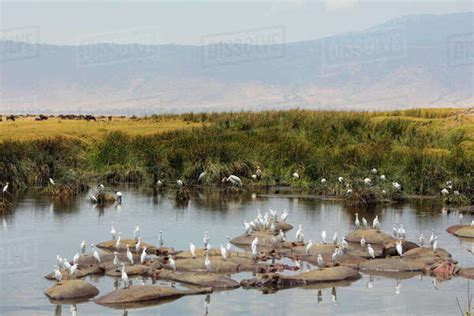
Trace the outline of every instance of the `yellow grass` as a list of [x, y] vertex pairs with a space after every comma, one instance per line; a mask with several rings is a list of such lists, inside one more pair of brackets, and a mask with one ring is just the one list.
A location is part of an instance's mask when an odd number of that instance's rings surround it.
[[92, 121], [88, 122], [84, 120], [73, 120], [54, 118], [50, 118], [44, 121], [35, 121], [33, 117], [23, 117], [17, 118], [15, 122], [10, 121], [6, 122], [4, 117], [2, 122], [0, 122], [0, 140], [12, 139], [17, 140], [29, 140], [60, 136], [82, 139], [97, 139], [109, 132], [114, 131], [119, 131], [133, 135], [147, 135], [194, 127], [203, 125], [199, 123], [186, 122], [177, 118], [167, 118], [158, 120], [148, 119], [113, 118], [109, 123], [106, 118], [96, 122]]

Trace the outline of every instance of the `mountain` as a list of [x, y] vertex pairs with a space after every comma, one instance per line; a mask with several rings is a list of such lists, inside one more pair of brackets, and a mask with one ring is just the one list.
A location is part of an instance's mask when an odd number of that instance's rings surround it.
[[[201, 46], [165, 45], [109, 44], [114, 35], [80, 40], [76, 46], [47, 45], [8, 40], [0, 41], [0, 112], [15, 112], [131, 114], [174, 113], [193, 111], [225, 111], [299, 108], [322, 109], [377, 110], [423, 107], [472, 107], [474, 103], [473, 90], [474, 55], [472, 50], [474, 14], [470, 12], [444, 15], [421, 15], [402, 17], [357, 33], [342, 34], [311, 41], [277, 44], [284, 41], [284, 27], [280, 26], [203, 36]], [[146, 29], [138, 35], [147, 36]]]

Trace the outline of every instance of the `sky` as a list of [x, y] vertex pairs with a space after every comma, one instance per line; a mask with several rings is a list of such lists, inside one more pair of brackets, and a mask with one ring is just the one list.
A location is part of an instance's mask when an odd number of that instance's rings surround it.
[[415, 14], [441, 14], [470, 11], [474, 11], [474, 1], [429, 1], [425, 0], [413, 1], [400, 0], [396, 1], [329, 0], [321, 1], [266, 1], [260, 2], [242, 1], [238, 2], [228, 1], [175, 1], [171, 2], [103, 1], [86, 1], [80, 2], [67, 0], [50, 2], [38, 1], [29, 2], [23, 1], [8, 2], [0, 1], [0, 38], [6, 39], [7, 34], [15, 34], [15, 29], [32, 27], [38, 30], [37, 37], [40, 43], [73, 45], [84, 42], [108, 42], [127, 43], [200, 45], [207, 36], [275, 26], [284, 28], [284, 37], [278, 40], [292, 42], [317, 39], [335, 34], [360, 31], [398, 17]]

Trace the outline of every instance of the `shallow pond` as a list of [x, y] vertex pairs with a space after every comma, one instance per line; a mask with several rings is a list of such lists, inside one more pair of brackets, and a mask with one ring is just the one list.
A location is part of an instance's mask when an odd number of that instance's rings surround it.
[[[132, 236], [133, 226], [140, 225], [142, 239], [153, 244], [158, 244], [158, 234], [162, 229], [166, 246], [187, 250], [190, 240], [201, 247], [203, 231], [208, 229], [213, 247], [225, 244], [227, 236], [235, 237], [243, 232], [242, 219], [254, 219], [257, 209], [265, 211], [271, 208], [280, 212], [286, 208], [291, 211], [287, 221], [295, 225], [303, 223], [305, 231], [305, 239], [321, 240], [321, 230], [326, 230], [330, 238], [336, 230], [341, 237], [353, 228], [354, 211], [346, 208], [338, 201], [326, 201], [271, 193], [267, 194], [245, 193], [239, 196], [229, 197], [216, 192], [193, 192], [191, 199], [187, 205], [177, 205], [172, 192], [160, 194], [147, 189], [123, 188], [123, 204], [118, 207], [98, 208], [86, 201], [85, 195], [67, 203], [54, 202], [29, 194], [17, 198], [15, 211], [0, 217], [0, 290], [0, 315], [123, 315], [205, 315], [206, 296], [189, 296], [169, 303], [124, 311], [100, 306], [91, 301], [73, 306], [69, 305], [58, 306], [51, 304], [42, 292], [54, 283], [43, 278], [56, 264], [56, 255], [60, 254], [71, 259], [78, 250], [81, 241], [86, 240], [88, 245], [110, 239], [110, 224], [115, 221], [116, 228], [126, 236]], [[317, 287], [288, 289], [271, 294], [263, 294], [256, 290], [239, 289], [212, 293], [208, 299], [208, 315], [307, 315], [311, 313], [362, 315], [372, 314], [415, 315], [450, 315], [459, 314], [456, 298], [460, 300], [462, 307], [466, 307], [468, 281], [460, 276], [438, 284], [426, 276], [399, 280], [391, 278], [363, 274], [363, 278], [347, 286], [343, 284], [321, 289]], [[445, 230], [448, 226], [458, 223], [457, 214], [446, 214], [440, 205], [432, 201], [412, 201], [402, 206], [384, 206], [358, 213], [371, 220], [378, 213], [383, 231], [391, 233], [393, 223], [398, 222], [405, 224], [408, 239], [417, 241], [420, 231], [428, 238], [432, 228], [439, 234], [439, 247], [446, 248], [462, 266], [474, 266], [473, 253], [466, 251], [474, 245], [450, 235]], [[114, 279], [105, 276], [85, 278], [99, 288], [102, 295], [114, 289]], [[251, 274], [237, 274], [234, 279], [249, 278]], [[286, 234], [293, 240], [295, 229]], [[470, 222], [471, 218], [465, 215], [465, 220]]]

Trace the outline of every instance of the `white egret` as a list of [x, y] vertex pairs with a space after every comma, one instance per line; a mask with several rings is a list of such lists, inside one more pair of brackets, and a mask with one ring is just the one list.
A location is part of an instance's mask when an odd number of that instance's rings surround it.
[[79, 259], [80, 255], [79, 253], [76, 253], [73, 258], [73, 263], [76, 264], [77, 264]]
[[366, 217], [362, 217], [362, 223], [364, 228], [367, 228], [368, 227], [368, 223], [366, 219], [364, 218]]
[[355, 225], [356, 227], [360, 227], [360, 222], [358, 217], [358, 213], [355, 213]]
[[294, 179], [299, 179], [300, 177], [300, 175], [296, 172], [295, 171], [292, 175]]
[[420, 247], [423, 247], [424, 243], [424, 235], [421, 233], [420, 232], [419, 239]]
[[469, 226], [474, 227], [474, 219], [473, 221], [472, 219], [471, 224], [471, 225]]
[[193, 259], [197, 258], [196, 257], [196, 249], [195, 245], [191, 242], [190, 243], [190, 251]]
[[119, 191], [115, 191], [116, 199], [117, 199], [117, 203], [120, 204], [122, 203], [122, 192]]
[[372, 168], [371, 171], [373, 174], [377, 174], [378, 170], [376, 168]]
[[258, 256], [257, 247], [255, 246], [256, 247], [251, 247], [251, 251], [252, 257], [256, 262], [258, 258]]
[[86, 242], [83, 240], [81, 243], [80, 247], [80, 251], [81, 255], [85, 255], [86, 251]]
[[372, 244], [368, 244], [367, 250], [368, 248], [368, 253], [369, 257], [372, 257], [370, 258], [375, 259], [375, 252], [371, 245]]
[[147, 253], [146, 254], [147, 247], [144, 247], [142, 253], [140, 257], [140, 263], [142, 264], [144, 263], [146, 259]]
[[5, 186], [3, 187], [3, 191], [1, 192], [6, 193], [8, 190], [9, 186], [9, 182], [6, 182]]
[[434, 238], [433, 247], [433, 251], [435, 252], [439, 249], [438, 244], [438, 237], [436, 237]]
[[257, 180], [257, 175], [256, 174], [252, 174], [251, 177], [252, 179]]
[[380, 224], [378, 219], [378, 215], [376, 215], [373, 221], [373, 228], [378, 230], [379, 228], [380, 230]]
[[175, 271], [176, 273], [176, 263], [174, 259], [173, 260], [172, 256], [168, 256], [168, 261], [169, 261], [168, 265], [170, 266], [174, 273]]
[[112, 237], [112, 240], [115, 240], [117, 235], [117, 234], [116, 230], [114, 226], [114, 222], [113, 221], [111, 225], [111, 229], [110, 233]]
[[436, 237], [435, 236], [435, 231], [433, 228], [430, 238], [430, 242], [431, 246], [433, 244]]
[[384, 189], [380, 192], [384, 195], [388, 194], [387, 193], [385, 189]]
[[350, 187], [346, 192], [346, 194], [350, 195], [351, 193], [352, 195], [353, 191]]
[[333, 263], [336, 263], [337, 259], [339, 254], [337, 248], [335, 248], [334, 253], [333, 253], [331, 258]]
[[442, 194], [444, 195], [448, 195], [449, 193], [449, 191], [445, 188], [444, 187], [441, 191]]
[[126, 264], [122, 263], [122, 269], [121, 278], [123, 285], [124, 289], [127, 289], [129, 286], [129, 278], [126, 272], [125, 271], [125, 265]]
[[227, 181], [230, 181], [234, 186], [238, 186], [238, 187], [242, 186], [242, 182], [240, 178], [239, 177], [234, 175], [230, 175], [227, 179]]
[[393, 182], [392, 185], [395, 189], [400, 190], [401, 188], [401, 184], [398, 182]]
[[163, 186], [163, 182], [161, 180], [157, 180], [157, 183], [156, 184], [159, 188]]
[[247, 235], [251, 233], [252, 232], [252, 228], [250, 224], [246, 221], [244, 219], [243, 223], [244, 223], [245, 232]]
[[363, 235], [360, 241], [360, 244], [362, 248], [365, 248], [366, 240], [364, 236]]
[[311, 255], [311, 250], [313, 245], [313, 241], [310, 239], [306, 247], [305, 252], [306, 255]]
[[323, 184], [323, 185], [328, 181], [324, 178], [321, 179], [321, 184]]
[[78, 267], [78, 265], [76, 262], [74, 265], [73, 264], [69, 270], [69, 274], [72, 279], [76, 278], [75, 277], [76, 272]]
[[326, 244], [327, 243], [326, 238], [327, 240], [327, 234], [325, 230], [323, 230], [321, 234], [323, 244]]
[[56, 255], [57, 262], [58, 266], [60, 269], [63, 268], [64, 268], [64, 260], [60, 255]]
[[135, 246], [136, 253], [138, 254], [141, 248], [142, 244], [142, 238], [140, 237], [139, 236], [138, 241]]
[[318, 254], [317, 259], [317, 263], [320, 268], [323, 268], [324, 266], [324, 262], [323, 258], [321, 254]]
[[338, 234], [339, 233], [335, 232], [332, 239], [334, 245], [337, 245], [338, 235]]
[[64, 258], [63, 263], [65, 269], [70, 270], [71, 268], [71, 264], [69, 262], [67, 258]]
[[206, 271], [209, 272], [211, 271], [211, 262], [209, 258], [208, 253], [206, 253], [205, 259], [205, 263]]
[[115, 251], [114, 253], [114, 257], [113, 262], [115, 271], [120, 271], [120, 262], [118, 258], [118, 252]]
[[93, 253], [93, 256], [99, 264], [101, 261], [100, 256], [97, 250], [93, 244], [91, 244], [91, 249]]
[[454, 190], [453, 193], [455, 195], [460, 195], [460, 192], [458, 190]]
[[230, 237], [228, 236], [227, 238], [226, 249], [229, 253], [230, 252], [232, 248], [231, 242], [230, 241]]
[[224, 261], [227, 259], [227, 251], [225, 247], [221, 244], [220, 247], [221, 254]]
[[49, 181], [51, 185], [55, 185], [55, 182], [54, 181], [50, 176]]
[[369, 178], [364, 178], [364, 182], [366, 185], [370, 185], [371, 183], [371, 179]]
[[343, 250], [347, 250], [349, 247], [348, 242], [344, 239], [346, 238], [343, 238], [341, 244]]
[[463, 214], [461, 213], [459, 213], [459, 221], [461, 225], [463, 222]]
[[138, 241], [138, 239], [140, 235], [140, 228], [141, 227], [137, 226], [134, 228], [133, 235], [135, 240]]
[[163, 247], [164, 246], [164, 242], [163, 233], [160, 229], [159, 236], [158, 240], [159, 238], [159, 243], [160, 247]]
[[207, 173], [208, 172], [204, 171], [200, 173], [198, 177], [198, 182], [201, 182], [207, 174]]
[[54, 276], [58, 284], [61, 284], [62, 278], [62, 274], [58, 267], [59, 266], [54, 266]]
[[116, 240], [115, 247], [118, 251], [120, 248], [121, 237], [122, 233], [120, 231], [118, 234], [117, 242]]
[[254, 247], [256, 248], [259, 241], [258, 237], [255, 237], [252, 242], [251, 245], [252, 249]]
[[182, 180], [178, 179], [176, 182], [178, 188], [184, 187], [183, 186], [184, 184]]
[[259, 179], [260, 179], [262, 175], [262, 172], [259, 166], [258, 166], [256, 171], [255, 174], [258, 180]]
[[383, 173], [380, 177], [381, 180], [385, 181], [386, 179], [386, 177]]
[[207, 231], [206, 230], [204, 234], [203, 241], [204, 249], [207, 249], [210, 239]]
[[282, 214], [281, 213], [280, 220], [281, 222], [285, 222], [289, 214], [288, 210], [286, 209], [285, 208]]
[[400, 228], [399, 226], [398, 231], [397, 233], [399, 238], [404, 239], [405, 239], [406, 233], [406, 232], [403, 225], [404, 224], [400, 224]]
[[341, 184], [344, 180], [342, 176], [341, 175], [339, 178], [338, 176], [338, 180]]
[[128, 243], [127, 245], [126, 256], [128, 260], [129, 260], [131, 265], [133, 265], [134, 264], [133, 255], [130, 250]]
[[402, 257], [403, 255], [403, 246], [401, 240], [398, 240], [396, 244], [396, 250], [399, 256]]

